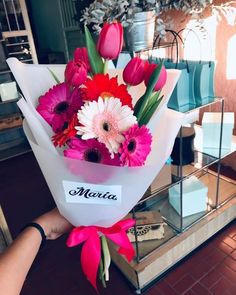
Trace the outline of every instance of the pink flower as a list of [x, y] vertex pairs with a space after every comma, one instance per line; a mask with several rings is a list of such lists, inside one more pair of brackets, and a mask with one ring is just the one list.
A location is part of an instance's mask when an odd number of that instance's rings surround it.
[[78, 110], [82, 106], [82, 101], [78, 90], [73, 91], [71, 95], [69, 87], [66, 83], [62, 83], [58, 84], [52, 88], [44, 95], [39, 98], [39, 104], [37, 110], [41, 115], [52, 127], [54, 132], [58, 132], [62, 130], [67, 126], [70, 119]]
[[144, 165], [146, 159], [151, 150], [152, 137], [147, 127], [144, 124], [141, 128], [136, 124], [124, 133], [123, 134], [125, 138], [125, 140], [122, 144], [119, 150], [120, 156], [121, 166], [140, 166]]
[[88, 70], [86, 64], [82, 60], [76, 61], [71, 60], [68, 63], [65, 70], [65, 82], [68, 83], [69, 86], [74, 87], [78, 87], [80, 86], [86, 81], [87, 77], [87, 72]]
[[122, 132], [127, 130], [137, 122], [136, 118], [133, 114], [133, 110], [127, 106], [122, 106], [120, 99], [111, 97], [103, 99], [99, 96], [98, 102], [94, 101], [86, 103], [78, 112], [78, 120], [81, 125], [75, 127], [78, 131], [78, 135], [82, 135], [82, 139], [85, 140], [95, 138], [106, 146], [110, 153], [112, 158], [114, 157], [114, 153], [117, 153], [121, 143], [124, 139]]
[[105, 59], [112, 59], [110, 60], [116, 59], [121, 51], [123, 43], [123, 28], [121, 24], [119, 23], [110, 23], [112, 24], [105, 23], [100, 33], [99, 38], [97, 44], [97, 49], [101, 57]]
[[80, 110], [84, 103], [82, 99], [82, 95], [81, 90], [79, 87], [75, 87], [71, 93], [70, 98], [70, 102], [71, 108], [74, 110], [78, 110], [76, 111]]
[[[164, 66], [163, 66], [158, 80], [154, 88], [154, 91], [160, 91], [158, 90], [162, 89], [166, 82], [167, 78], [167, 72]], [[148, 82], [153, 72], [156, 68], [159, 65], [155, 64], [149, 64], [149, 65], [146, 70], [145, 75], [145, 84], [147, 87], [148, 83]]]
[[108, 150], [105, 146], [105, 145], [101, 143], [94, 139], [84, 140], [78, 139], [74, 138], [76, 139], [72, 139], [69, 143], [69, 149], [65, 150], [64, 153], [65, 156], [70, 158], [87, 161], [90, 162], [103, 164], [108, 165], [119, 166], [119, 160], [117, 156], [112, 159], [111, 160], [110, 154]]
[[125, 83], [130, 85], [135, 86], [139, 84], [144, 80], [145, 74], [145, 69], [146, 69], [148, 64], [141, 59], [137, 57], [133, 58], [133, 60], [132, 58], [126, 66], [123, 72], [123, 79], [125, 82]]
[[87, 49], [86, 47], [81, 47], [83, 48], [76, 48], [76, 50], [74, 52], [74, 60], [75, 62], [82, 61], [86, 64], [88, 71], [89, 73], [91, 70], [91, 68], [89, 59]]

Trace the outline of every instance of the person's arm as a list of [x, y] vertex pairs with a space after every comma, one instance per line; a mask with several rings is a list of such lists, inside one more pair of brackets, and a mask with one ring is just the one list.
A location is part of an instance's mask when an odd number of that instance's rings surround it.
[[[14, 295], [18, 295], [20, 292], [26, 276], [36, 256], [41, 244], [42, 240], [41, 234], [36, 228], [32, 227], [27, 227], [17, 238], [11, 245], [4, 253], [0, 255], [0, 294]], [[38, 218], [34, 222], [38, 223], [43, 229], [48, 239], [55, 239], [60, 236], [67, 231], [72, 227], [66, 219], [61, 216], [57, 209], [55, 209]]]

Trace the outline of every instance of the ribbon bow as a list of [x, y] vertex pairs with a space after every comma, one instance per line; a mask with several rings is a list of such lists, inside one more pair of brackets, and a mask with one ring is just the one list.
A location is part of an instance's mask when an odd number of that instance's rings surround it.
[[118, 222], [111, 227], [107, 228], [96, 226], [80, 226], [73, 229], [70, 234], [67, 240], [67, 246], [72, 247], [76, 246], [84, 242], [82, 249], [81, 256], [81, 261], [82, 269], [85, 274], [87, 278], [97, 291], [96, 281], [98, 269], [100, 262], [101, 258], [101, 254], [100, 233], [106, 237], [111, 240], [120, 247], [118, 250], [118, 252], [126, 257], [128, 261], [131, 261], [135, 254], [133, 247], [128, 237], [126, 232], [129, 228], [134, 226], [136, 220], [132, 219], [128, 219], [126, 220], [122, 220]]

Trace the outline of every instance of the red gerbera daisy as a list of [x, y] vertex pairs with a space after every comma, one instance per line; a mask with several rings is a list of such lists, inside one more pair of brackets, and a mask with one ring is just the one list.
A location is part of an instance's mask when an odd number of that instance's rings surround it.
[[59, 146], [60, 147], [64, 145], [72, 138], [76, 136], [77, 131], [75, 128], [75, 126], [78, 126], [79, 122], [78, 124], [77, 114], [75, 113], [69, 122], [68, 127], [66, 128], [60, 132], [56, 134], [52, 137], [52, 140], [55, 146]]
[[132, 108], [132, 99], [130, 95], [127, 90], [127, 86], [123, 84], [119, 85], [117, 79], [117, 77], [109, 78], [109, 74], [97, 74], [95, 75], [94, 75], [93, 79], [88, 78], [84, 84], [84, 88], [81, 89], [83, 100], [94, 101], [98, 101], [99, 96], [100, 97], [104, 98], [106, 97], [110, 97], [119, 98], [122, 104], [122, 105], [126, 105]]

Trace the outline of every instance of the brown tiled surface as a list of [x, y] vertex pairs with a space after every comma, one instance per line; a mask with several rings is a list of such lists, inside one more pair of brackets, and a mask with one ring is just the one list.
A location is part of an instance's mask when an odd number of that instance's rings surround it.
[[[236, 221], [234, 221], [212, 239], [194, 252], [190, 256], [169, 272], [159, 281], [154, 284], [145, 294], [150, 295], [214, 295], [236, 295], [236, 247], [235, 243], [236, 239]], [[45, 248], [39, 254], [30, 272], [22, 290], [21, 295], [49, 295], [53, 294], [62, 295], [96, 295], [96, 293], [86, 280], [81, 270], [80, 261], [80, 248], [66, 248], [65, 243], [66, 237], [62, 237], [60, 240], [48, 243]], [[112, 265], [110, 273], [111, 277], [107, 288], [104, 290], [98, 281], [100, 295], [129, 295], [134, 294], [134, 290], [130, 286], [116, 267]]]
[[206, 244], [198, 249], [184, 261], [180, 263], [177, 267], [167, 274], [160, 282], [156, 284], [155, 289], [157, 293], [152, 293], [151, 289], [148, 294], [168, 295], [170, 293], [163, 291], [162, 285], [164, 282], [178, 294], [191, 295], [203, 295], [207, 294], [220, 295], [236, 295], [236, 246], [236, 223], [235, 221], [218, 234]]

